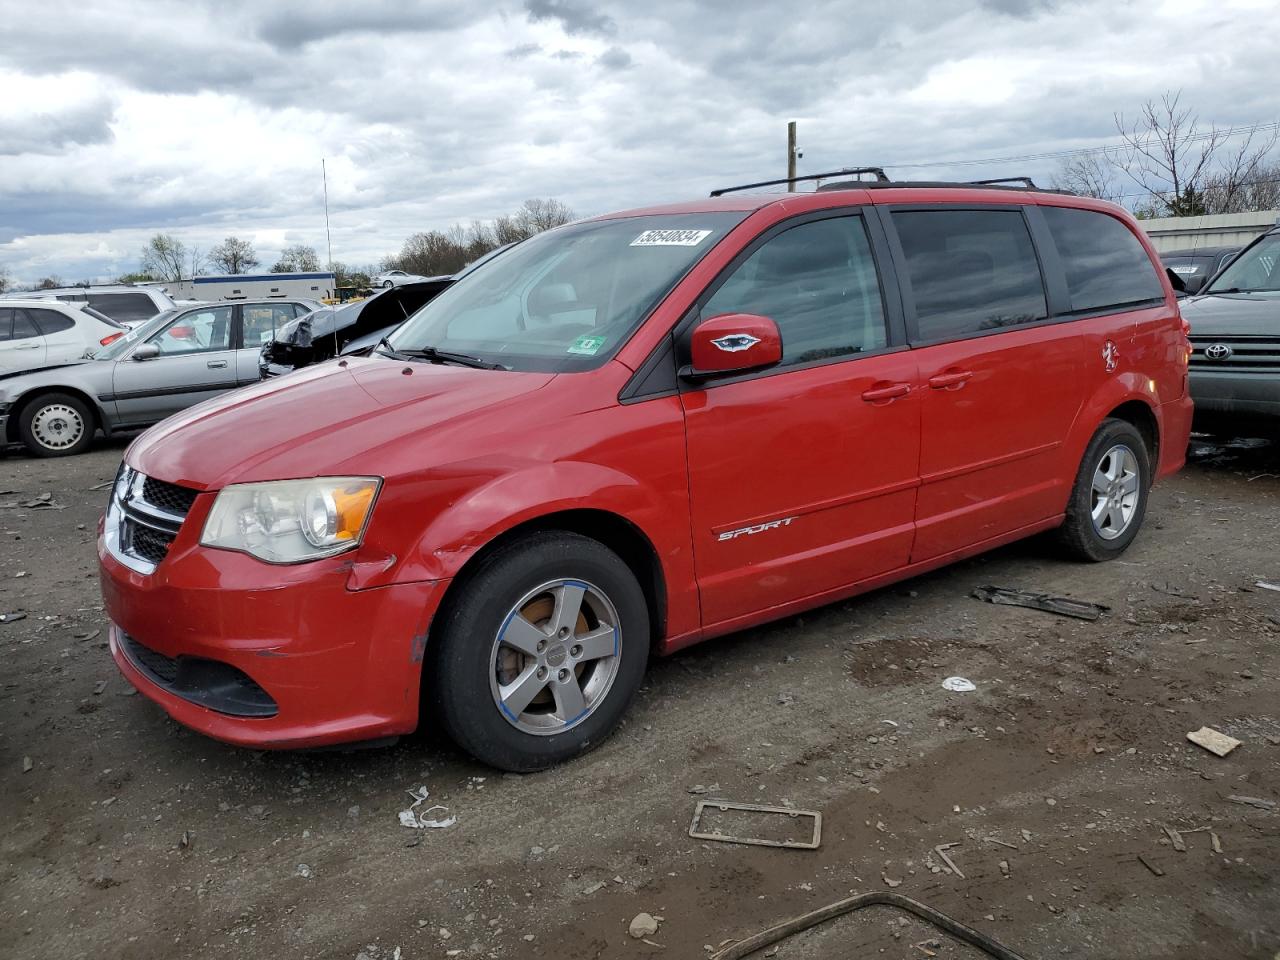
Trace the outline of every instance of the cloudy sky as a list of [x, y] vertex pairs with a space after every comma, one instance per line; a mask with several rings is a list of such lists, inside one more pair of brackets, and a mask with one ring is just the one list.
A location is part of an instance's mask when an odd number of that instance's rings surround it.
[[327, 158], [334, 258], [352, 264], [375, 263], [415, 231], [509, 213], [527, 196], [557, 197], [581, 214], [702, 195], [713, 186], [785, 174], [785, 122], [800, 121], [801, 173], [875, 162], [912, 176], [1052, 175], [1052, 159], [955, 165], [954, 161], [1015, 157], [1116, 142], [1113, 115], [1177, 87], [1205, 120], [1225, 126], [1280, 120], [1273, 76], [1280, 31], [1274, 0], [1080, 0], [900, 0], [894, 3], [836, 2], [517, 0], [495, 3], [290, 0], [0, 0], [0, 268], [20, 282], [56, 273], [65, 280], [104, 279], [135, 268], [146, 237], [163, 230], [205, 250], [230, 233], [252, 238], [265, 265], [287, 244], [325, 245], [320, 158]]

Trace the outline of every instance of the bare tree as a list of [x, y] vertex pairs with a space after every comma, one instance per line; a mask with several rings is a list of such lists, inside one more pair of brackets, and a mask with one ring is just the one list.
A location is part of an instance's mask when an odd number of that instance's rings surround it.
[[183, 243], [172, 235], [157, 233], [148, 242], [142, 252], [141, 272], [157, 280], [166, 281], [182, 280], [187, 257], [187, 249]]
[[1143, 192], [1146, 200], [1165, 216], [1191, 216], [1210, 212], [1205, 198], [1211, 178], [1219, 178], [1218, 192], [1226, 203], [1234, 202], [1243, 184], [1249, 181], [1276, 142], [1277, 132], [1264, 136], [1257, 125], [1251, 127], [1237, 147], [1231, 149], [1227, 146], [1235, 131], [1210, 125], [1205, 129], [1190, 108], [1180, 106], [1181, 93], [1166, 92], [1158, 103], [1152, 99], [1145, 103], [1137, 119], [1129, 123], [1118, 113], [1114, 119], [1124, 145], [1115, 165]]
[[229, 236], [220, 244], [212, 249], [209, 254], [210, 262], [225, 274], [242, 274], [260, 264], [251, 242], [234, 236]]
[[58, 288], [63, 286], [63, 282], [59, 275], [54, 274], [40, 279], [34, 289], [41, 290], [45, 290]]
[[472, 261], [500, 246], [526, 239], [540, 232], [572, 221], [576, 216], [570, 208], [558, 199], [535, 199], [525, 201], [515, 213], [499, 217], [488, 223], [473, 220], [468, 227], [457, 223], [448, 229], [417, 233], [407, 239], [399, 253], [384, 259], [383, 267], [428, 276], [453, 274]]
[[312, 272], [320, 269], [318, 256], [314, 247], [303, 245], [296, 245], [282, 249], [278, 260], [271, 268], [271, 272], [277, 273], [300, 272]]
[[1114, 166], [1105, 150], [1096, 150], [1065, 159], [1052, 179], [1054, 188], [1066, 190], [1081, 196], [1091, 197], [1118, 203], [1121, 198], [1121, 187], [1116, 183]]
[[11, 283], [11, 279], [6, 267], [0, 266], [0, 293], [3, 293], [7, 291]]
[[1280, 209], [1280, 164], [1259, 163], [1253, 167], [1252, 173], [1247, 177], [1231, 178], [1224, 174], [1216, 174], [1207, 179], [1204, 195], [1205, 205], [1208, 213], [1239, 213]]
[[204, 268], [207, 260], [206, 255], [201, 252], [198, 247], [193, 246], [189, 252], [189, 268], [188, 277], [194, 278], [200, 274]]

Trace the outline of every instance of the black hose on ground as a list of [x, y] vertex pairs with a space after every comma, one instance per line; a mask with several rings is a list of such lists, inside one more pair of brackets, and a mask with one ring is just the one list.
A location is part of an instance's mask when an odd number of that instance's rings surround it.
[[762, 949], [819, 924], [869, 906], [889, 906], [896, 907], [936, 926], [951, 936], [979, 949], [998, 960], [1026, 960], [1023, 957], [984, 934], [961, 923], [933, 908], [902, 895], [888, 892], [874, 892], [848, 898], [791, 919], [729, 946], [713, 955], [709, 960], [741, 960]]

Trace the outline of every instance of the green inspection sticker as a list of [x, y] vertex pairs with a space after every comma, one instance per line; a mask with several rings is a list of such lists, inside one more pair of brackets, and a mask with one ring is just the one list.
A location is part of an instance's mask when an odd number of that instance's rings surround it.
[[568, 348], [566, 353], [577, 355], [594, 356], [604, 345], [606, 337], [600, 336], [580, 335]]

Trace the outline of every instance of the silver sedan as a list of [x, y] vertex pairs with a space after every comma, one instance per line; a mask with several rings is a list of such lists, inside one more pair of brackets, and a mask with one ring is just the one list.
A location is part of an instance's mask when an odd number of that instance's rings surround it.
[[146, 427], [192, 405], [259, 379], [258, 358], [263, 344], [271, 341], [278, 328], [323, 305], [302, 299], [211, 303], [165, 311], [97, 352], [91, 359], [29, 373], [0, 376], [0, 439], [22, 443], [36, 456], [52, 457], [80, 453], [88, 447], [97, 429], [109, 436]]

